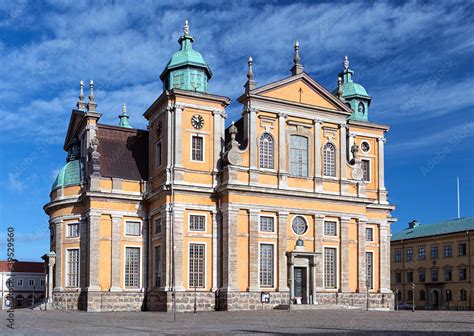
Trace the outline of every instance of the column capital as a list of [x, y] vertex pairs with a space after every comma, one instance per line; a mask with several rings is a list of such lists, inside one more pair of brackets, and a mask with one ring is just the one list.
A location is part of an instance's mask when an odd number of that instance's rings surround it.
[[324, 121], [323, 120], [319, 118], [315, 118], [314, 120], [313, 118], [313, 124], [316, 124], [314, 125], [319, 124], [320, 124]]
[[377, 137], [377, 142], [387, 143], [386, 142], [386, 138], [384, 137]]
[[340, 217], [341, 224], [343, 222], [349, 222], [351, 219], [351, 217], [343, 216], [344, 217]]
[[322, 220], [325, 218], [325, 215], [321, 214], [313, 214], [314, 219], [317, 220], [317, 219]]
[[347, 127], [347, 122], [343, 122], [339, 124], [340, 129], [346, 129]]
[[278, 113], [279, 118], [287, 118], [288, 116], [288, 114], [280, 112], [281, 113]]
[[249, 208], [251, 209], [247, 209], [250, 215], [258, 215], [261, 211], [257, 209]]
[[289, 216], [289, 212], [285, 211], [278, 211], [278, 217], [285, 217]]
[[357, 134], [353, 132], [350, 132], [348, 133], [349, 137], [354, 137], [354, 139], [357, 135]]

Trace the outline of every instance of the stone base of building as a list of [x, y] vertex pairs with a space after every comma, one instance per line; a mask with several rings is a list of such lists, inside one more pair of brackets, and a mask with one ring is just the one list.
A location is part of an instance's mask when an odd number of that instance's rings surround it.
[[220, 300], [219, 305], [219, 310], [235, 311], [240, 310], [253, 310], [272, 309], [278, 306], [288, 304], [289, 302], [289, 292], [270, 292], [270, 303], [266, 303], [262, 304], [261, 299], [261, 292], [244, 292], [222, 291], [219, 296]]
[[144, 310], [144, 292], [107, 292], [103, 291], [93, 292], [89, 292], [82, 290], [84, 291], [70, 292], [53, 292], [53, 305], [55, 309], [64, 310], [83, 310], [89, 312], [103, 312], [126, 311], [139, 311]]
[[218, 300], [214, 292], [184, 291], [175, 292], [175, 302], [173, 299], [173, 292], [151, 291], [147, 294], [147, 301], [146, 308], [150, 311], [163, 311], [172, 312], [174, 304], [177, 312], [193, 312], [195, 308], [198, 311], [210, 311], [217, 310]]
[[394, 310], [394, 293], [369, 293], [369, 296], [365, 293], [343, 293], [337, 292], [335, 293], [316, 293], [317, 304], [322, 305], [339, 305], [351, 307], [357, 307], [366, 308], [368, 303], [368, 307], [372, 309], [381, 309]]

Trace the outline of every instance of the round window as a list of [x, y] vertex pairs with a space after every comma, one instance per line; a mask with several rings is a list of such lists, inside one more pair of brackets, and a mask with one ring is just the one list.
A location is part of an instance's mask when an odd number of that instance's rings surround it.
[[293, 232], [297, 235], [302, 235], [307, 232], [308, 226], [306, 220], [301, 216], [297, 216], [293, 219], [292, 224], [292, 228]]
[[370, 150], [370, 146], [368, 142], [364, 141], [361, 144], [361, 148], [363, 152], [368, 152]]

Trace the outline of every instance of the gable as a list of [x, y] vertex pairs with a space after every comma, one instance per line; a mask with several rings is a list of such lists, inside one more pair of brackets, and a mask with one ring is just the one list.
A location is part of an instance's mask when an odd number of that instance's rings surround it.
[[332, 102], [321, 92], [314, 86], [309, 83], [303, 78], [300, 78], [296, 80], [262, 92], [259, 95], [283, 100], [330, 109], [336, 110], [340, 110], [337, 105]]

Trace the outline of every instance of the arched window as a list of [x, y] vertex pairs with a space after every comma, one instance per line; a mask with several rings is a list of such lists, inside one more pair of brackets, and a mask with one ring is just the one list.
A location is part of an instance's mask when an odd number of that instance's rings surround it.
[[295, 176], [301, 176], [305, 177], [308, 176], [308, 140], [306, 137], [295, 135], [291, 135], [290, 140], [290, 173]]
[[420, 301], [425, 301], [426, 299], [426, 292], [424, 290], [420, 290], [419, 295]]
[[323, 175], [325, 176], [336, 177], [336, 152], [335, 147], [332, 143], [328, 143], [324, 146], [323, 159]]
[[274, 167], [274, 162], [273, 164], [274, 156], [274, 146], [273, 137], [268, 133], [264, 133], [260, 138], [260, 143], [259, 141], [260, 149], [259, 147], [260, 161], [260, 168], [264, 168], [273, 169]]
[[452, 301], [452, 291], [449, 289], [447, 289], [446, 292], [446, 301]]
[[460, 300], [463, 301], [467, 301], [467, 291], [465, 289], [461, 289], [460, 292]]
[[358, 112], [361, 114], [365, 114], [365, 107], [363, 103], [361, 101], [358, 106]]

